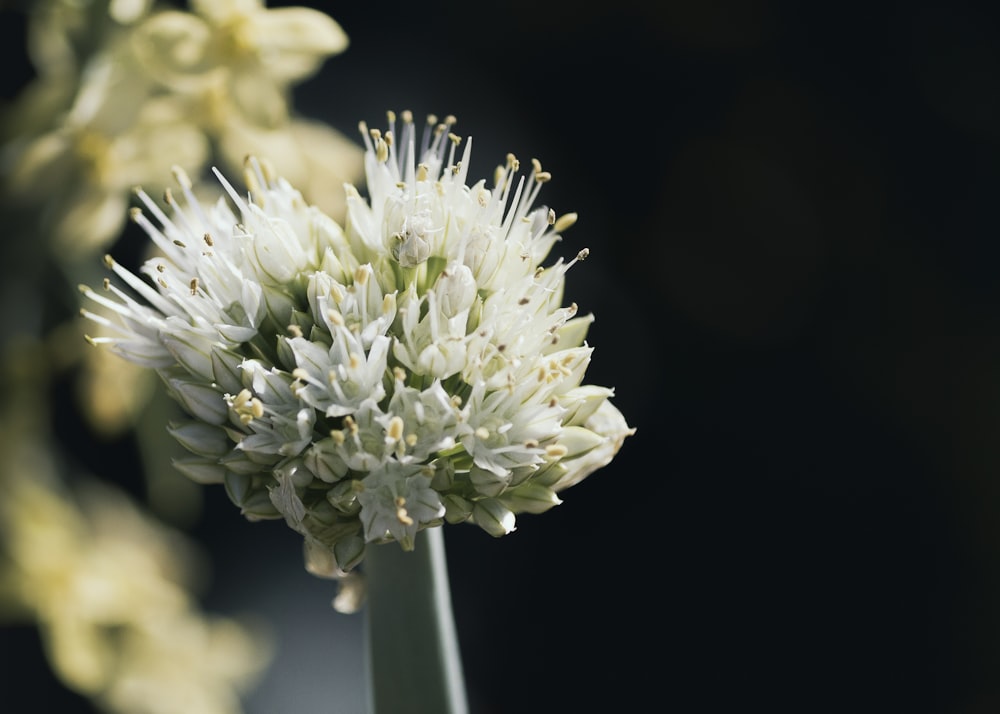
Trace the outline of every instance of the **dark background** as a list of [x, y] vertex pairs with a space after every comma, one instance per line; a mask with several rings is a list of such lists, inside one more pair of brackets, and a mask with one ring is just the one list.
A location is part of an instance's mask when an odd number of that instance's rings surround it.
[[[554, 252], [568, 257], [589, 246], [591, 258], [570, 270], [566, 297], [597, 317], [589, 335], [595, 351], [587, 382], [616, 387], [616, 403], [637, 430], [612, 464], [563, 494], [564, 504], [543, 515], [520, 517], [517, 532], [499, 540], [464, 525], [446, 530], [455, 611], [473, 714], [613, 711], [720, 712], [731, 710], [988, 714], [1000, 711], [1000, 327], [997, 212], [1000, 182], [1000, 25], [986, 2], [785, 3], [770, 0], [584, 4], [451, 2], [432, 4], [311, 3], [340, 21], [353, 44], [295, 92], [297, 110], [355, 135], [359, 119], [379, 127], [387, 109], [457, 115], [456, 133], [475, 136], [471, 175], [487, 176], [507, 152], [538, 158], [554, 177], [540, 198], [559, 213], [576, 210], [581, 218]], [[277, 617], [302, 608], [326, 618], [332, 586], [301, 571], [299, 537], [278, 524], [247, 524], [218, 489], [208, 488], [204, 518], [194, 531], [209, 546], [217, 569], [205, 602], [223, 611], [255, 594]], [[304, 655], [317, 628], [284, 629], [285, 656], [318, 673], [311, 686], [322, 693], [329, 660]], [[301, 697], [256, 712], [338, 711], [333, 693], [318, 709]], [[19, 672], [43, 662], [30, 634], [19, 632]], [[358, 674], [360, 662], [335, 665], [344, 679]], [[261, 686], [272, 692], [292, 680], [272, 677]]]

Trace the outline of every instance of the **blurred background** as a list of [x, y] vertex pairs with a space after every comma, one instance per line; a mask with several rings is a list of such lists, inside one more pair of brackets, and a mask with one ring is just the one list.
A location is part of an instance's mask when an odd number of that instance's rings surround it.
[[[471, 174], [486, 177], [507, 152], [538, 158], [553, 177], [540, 198], [559, 213], [580, 213], [554, 252], [568, 257], [587, 246], [591, 256], [568, 274], [567, 298], [597, 317], [588, 338], [596, 351], [586, 381], [616, 388], [615, 403], [637, 429], [612, 464], [563, 494], [563, 504], [541, 516], [520, 516], [517, 531], [499, 540], [464, 525], [446, 530], [453, 601], [473, 714], [609, 711], [717, 712], [753, 706], [769, 711], [988, 714], [1000, 711], [1000, 294], [997, 207], [1000, 194], [1000, 23], [987, 3], [937, 1], [818, 4], [761, 1], [472, 4], [444, 3], [310, 4], [338, 20], [352, 44], [294, 90], [297, 110], [356, 138], [359, 119], [380, 127], [388, 109], [457, 116], [456, 133], [475, 137]], [[278, 657], [246, 704], [249, 713], [361, 711], [362, 663], [355, 656], [361, 620], [329, 609], [335, 586], [302, 570], [299, 536], [279, 523], [247, 524], [218, 487], [206, 487], [199, 516], [183, 526], [205, 547], [212, 569], [202, 600], [211, 610], [256, 612], [273, 624]], [[86, 713], [87, 701], [59, 688], [31, 627], [9, 628], [0, 637], [5, 697]], [[53, 426], [77, 459], [141, 498], [146, 495], [129, 439], [101, 440], [55, 392]], [[6, 67], [2, 81], [8, 98], [30, 77], [18, 14], [1, 4]]]

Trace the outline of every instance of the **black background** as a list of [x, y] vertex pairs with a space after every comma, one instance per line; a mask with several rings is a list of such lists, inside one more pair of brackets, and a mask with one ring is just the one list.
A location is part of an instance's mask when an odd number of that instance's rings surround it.
[[[297, 110], [355, 135], [359, 119], [378, 127], [387, 109], [457, 115], [456, 133], [475, 136], [471, 175], [487, 176], [507, 152], [538, 158], [553, 175], [541, 201], [581, 217], [554, 252], [567, 257], [588, 246], [590, 258], [570, 271], [566, 297], [597, 316], [589, 337], [595, 351], [587, 381], [616, 388], [615, 402], [637, 430], [612, 464], [563, 494], [564, 504], [541, 516], [521, 516], [516, 532], [499, 540], [464, 525], [446, 531], [454, 605], [473, 714], [612, 711], [715, 712], [730, 711], [983, 713], [1000, 712], [1000, 292], [996, 219], [1000, 189], [1000, 26], [986, 3], [946, 2], [816, 4], [753, 0], [557, 4], [519, 0], [511, 3], [316, 4], [344, 26], [352, 45], [296, 90]], [[196, 534], [210, 549], [217, 571], [205, 602], [223, 611], [248, 593], [287, 584], [268, 602], [278, 613], [305, 607], [325, 618], [333, 587], [300, 571], [299, 537], [277, 524], [245, 524], [220, 489], [209, 488]], [[5, 653], [5, 669], [18, 675], [44, 667], [31, 633], [17, 631], [18, 658]], [[291, 697], [277, 712], [318, 711]], [[289, 651], [309, 648], [285, 637]]]

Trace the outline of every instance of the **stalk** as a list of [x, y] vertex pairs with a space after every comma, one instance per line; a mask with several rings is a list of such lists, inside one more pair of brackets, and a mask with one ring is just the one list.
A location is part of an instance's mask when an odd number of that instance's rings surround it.
[[369, 546], [364, 561], [367, 593], [364, 615], [369, 714], [469, 714], [458, 642], [452, 609], [442, 526], [421, 530], [416, 536], [414, 551], [405, 551], [396, 544]]

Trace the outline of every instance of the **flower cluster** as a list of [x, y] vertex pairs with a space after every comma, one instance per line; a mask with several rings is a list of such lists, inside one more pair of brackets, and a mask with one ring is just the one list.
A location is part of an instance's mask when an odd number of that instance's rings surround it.
[[28, 19], [29, 55], [37, 75], [7, 109], [0, 132], [4, 152], [5, 188], [16, 205], [36, 203], [56, 258], [76, 261], [108, 246], [123, 229], [132, 187], [139, 183], [151, 187], [167, 177], [171, 164], [181, 165], [196, 178], [213, 157], [238, 170], [246, 153], [266, 152], [303, 191], [333, 197], [324, 207], [329, 211], [342, 211], [341, 194], [325, 189], [361, 174], [361, 156], [355, 144], [327, 125], [294, 116], [291, 105], [291, 87], [315, 73], [324, 60], [347, 49], [348, 38], [338, 23], [318, 10], [302, 7], [266, 8], [262, 0], [190, 0], [184, 10], [148, 0], [75, 2], [64, 0], [44, 0], [31, 4]]
[[609, 462], [633, 430], [610, 401], [613, 389], [582, 383], [593, 350], [584, 340], [593, 318], [562, 302], [566, 272], [588, 252], [542, 266], [561, 233], [577, 219], [534, 204], [540, 188], [551, 177], [535, 159], [525, 176], [513, 154], [497, 168], [492, 183], [468, 181], [472, 142], [452, 133], [454, 118], [429, 118], [421, 138], [408, 111], [380, 131], [362, 125], [368, 198], [347, 184], [347, 216], [343, 227], [304, 198], [264, 161], [247, 160], [245, 197], [218, 173], [229, 199], [202, 206], [181, 171], [175, 172], [186, 201], [169, 196], [170, 217], [142, 191], [137, 192], [147, 210], [133, 209], [132, 216], [161, 251], [135, 274], [108, 256], [107, 263], [118, 279], [105, 281], [106, 294], [82, 286], [85, 296], [106, 308], [111, 320], [85, 310], [84, 315], [106, 326], [105, 336], [91, 341], [108, 344], [127, 359], [154, 369], [191, 419], [170, 425], [171, 434], [194, 455], [177, 463], [179, 469], [199, 483], [223, 483], [232, 501], [251, 519], [282, 518], [305, 538], [307, 568], [316, 574], [344, 575], [362, 561], [367, 545], [394, 542], [409, 550], [419, 529], [469, 521], [498, 537], [513, 530], [516, 513], [540, 513], [560, 502], [558, 493]]
[[18, 443], [4, 438], [4, 499], [0, 506], [0, 558], [5, 566], [0, 574], [0, 615], [20, 614], [37, 621], [49, 663], [61, 681], [108, 714], [155, 714], [179, 710], [193, 714], [242, 714], [241, 698], [254, 687], [271, 662], [274, 647], [266, 632], [235, 619], [202, 612], [192, 592], [197, 551], [187, 539], [144, 515], [123, 493], [91, 481], [70, 490], [59, 478], [41, 444], [32, 444], [29, 436]]

